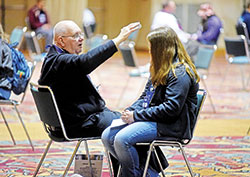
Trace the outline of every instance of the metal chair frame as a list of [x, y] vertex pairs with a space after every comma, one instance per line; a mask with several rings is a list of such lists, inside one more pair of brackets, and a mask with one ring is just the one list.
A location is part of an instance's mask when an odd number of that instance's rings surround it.
[[[75, 156], [82, 142], [83, 141], [84, 141], [85, 149], [88, 159], [88, 163], [90, 167], [92, 177], [94, 176], [88, 146], [87, 141], [100, 139], [100, 137], [91, 137], [81, 138], [83, 137], [77, 138], [69, 138], [68, 136], [61, 117], [59, 109], [57, 105], [56, 98], [55, 100], [54, 94], [51, 88], [47, 86], [43, 86], [32, 83], [30, 83], [30, 88], [37, 107], [38, 112], [40, 116], [40, 118], [44, 125], [44, 127], [49, 136], [50, 132], [48, 129], [48, 124], [42, 120], [44, 115], [39, 112], [42, 106], [36, 98], [38, 98], [34, 95], [37, 93], [40, 93], [39, 89], [43, 89], [43, 93], [45, 88], [47, 94], [48, 92], [52, 100], [52, 105], [54, 109], [48, 111], [45, 116], [49, 116], [48, 114], [52, 113], [56, 115], [55, 119], [60, 127], [62, 131], [64, 138], [63, 140], [58, 141], [50, 136], [50, 141], [49, 141], [45, 150], [36, 168], [35, 172], [33, 176], [37, 176], [37, 175], [42, 164], [46, 156], [53, 141], [58, 142], [70, 142], [77, 141], [77, 143], [69, 161], [64, 172], [62, 176], [66, 176]], [[110, 174], [112, 175], [110, 164], [111, 163], [107, 163], [109, 164]], [[109, 156], [107, 156], [108, 158], [108, 162], [110, 162]], [[48, 104], [50, 104], [49, 100], [48, 99]]]
[[[244, 68], [243, 67], [250, 64], [250, 59], [249, 46], [247, 42], [247, 38], [243, 35], [240, 35], [236, 37], [224, 37], [225, 46], [226, 48], [226, 52], [225, 56], [227, 60], [230, 64], [236, 64], [240, 65], [241, 69], [240, 68], [242, 83], [243, 90], [246, 90], [246, 86], [249, 84], [250, 76], [250, 74], [246, 80], [245, 79], [244, 72]], [[241, 44], [243, 45], [238, 45], [237, 43], [237, 47], [238, 47], [242, 46], [239, 50], [232, 51], [231, 49], [233, 44], [233, 42], [243, 43]], [[226, 76], [226, 71], [223, 79], [224, 80]], [[244, 45], [244, 48], [243, 46]]]
[[[177, 140], [174, 138], [172, 138], [176, 140], [168, 140], [171, 138], [169, 137], [165, 137], [168, 139], [166, 140], [165, 141], [163, 136], [162, 139], [158, 140], [154, 140], [153, 142], [149, 143], [137, 143], [136, 145], [150, 145], [144, 169], [143, 177], [146, 177], [147, 172], [151, 155], [152, 152], [155, 151], [155, 147], [158, 146], [169, 146], [179, 148], [185, 161], [187, 167], [191, 176], [194, 177], [194, 174], [191, 167], [190, 163], [184, 150], [184, 147], [190, 143], [191, 141], [192, 140], [185, 141], [187, 140]], [[196, 125], [198, 118], [204, 104], [204, 103], [207, 93], [204, 89], [199, 89], [199, 92], [203, 92], [200, 94], [198, 92], [197, 97], [198, 95], [197, 107], [198, 109], [196, 113], [197, 119], [195, 123], [195, 125]], [[164, 170], [162, 167], [161, 163], [158, 156], [157, 157], [157, 153], [154, 154], [156, 154], [156, 158], [158, 162], [161, 169], [162, 176], [164, 176], [165, 177]], [[195, 127], [194, 125], [193, 131], [192, 134], [194, 131]]]
[[[210, 102], [214, 113], [216, 112], [215, 106], [214, 106], [211, 95], [208, 90], [205, 80], [208, 77], [209, 73], [209, 69], [211, 62], [213, 58], [214, 52], [216, 51], [217, 47], [216, 45], [200, 45], [199, 48], [198, 52], [196, 56], [195, 65], [197, 69], [203, 85], [208, 94], [208, 98]], [[206, 70], [206, 74], [202, 74], [199, 70]], [[209, 52], [210, 56], [204, 55], [204, 52]], [[205, 56], [206, 58], [203, 57]]]
[[47, 53], [42, 53], [41, 48], [40, 48], [38, 39], [35, 32], [33, 31], [28, 31], [26, 32], [25, 32], [24, 36], [26, 41], [27, 47], [29, 54], [29, 56], [33, 59], [31, 60], [38, 61], [42, 61], [46, 54]]
[[[28, 82], [24, 93], [22, 93], [22, 98], [21, 96], [20, 100], [15, 100], [11, 99], [5, 100], [0, 100], [0, 105], [3, 106], [13, 106], [17, 114], [23, 128], [30, 144], [32, 148], [33, 151], [34, 149], [34, 147], [28, 132], [26, 128], [25, 124], [21, 115], [18, 109], [18, 106], [21, 105], [24, 100], [25, 96], [27, 92], [27, 87], [28, 89], [29, 82]], [[4, 122], [7, 128], [12, 140], [14, 145], [16, 145], [16, 141], [15, 140], [12, 132], [9, 126], [6, 118], [0, 106], [0, 111], [2, 116], [4, 120]], [[36, 64], [37, 63], [32, 63], [30, 62], [28, 63], [32, 65], [31, 69], [31, 73], [29, 81], [30, 81], [31, 78], [34, 72], [34, 71]]]

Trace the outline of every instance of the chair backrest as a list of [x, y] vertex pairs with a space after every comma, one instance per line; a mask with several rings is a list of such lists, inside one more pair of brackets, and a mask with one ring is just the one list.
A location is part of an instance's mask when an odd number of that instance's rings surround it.
[[135, 48], [134, 50], [135, 43], [132, 41], [126, 41], [122, 43], [119, 46], [120, 51], [121, 51], [124, 63], [126, 66], [135, 67], [137, 67], [137, 63], [136, 59]]
[[93, 33], [92, 29], [90, 25], [86, 26], [83, 25], [83, 28], [86, 39], [88, 39], [94, 36], [94, 31]]
[[14, 43], [17, 42], [19, 43], [16, 48], [19, 49], [23, 40], [24, 36], [25, 31], [26, 33], [27, 27], [23, 27], [17, 26], [19, 27], [15, 27], [12, 31], [10, 37], [10, 43]]
[[235, 25], [237, 35], [244, 35], [246, 37], [247, 41], [249, 40], [249, 36], [247, 27], [245, 23], [243, 22], [236, 24], [236, 27]]
[[225, 46], [226, 50], [226, 54], [227, 60], [231, 54], [232, 57], [233, 56], [245, 56], [249, 57], [249, 52], [248, 45], [246, 39], [246, 37], [242, 35], [240, 35], [236, 37], [224, 37]]
[[34, 73], [34, 71], [36, 66], [36, 62], [31, 63], [33, 62], [28, 62], [28, 65], [31, 71], [31, 73], [28, 81], [24, 92], [20, 101], [20, 103], [22, 103], [24, 99], [27, 92], [29, 83]]
[[30, 83], [30, 86], [31, 92], [35, 102], [40, 118], [40, 120], [44, 123], [46, 131], [48, 132], [47, 126], [50, 127], [54, 127], [59, 128], [61, 129], [65, 139], [70, 141], [71, 140], [76, 140], [79, 138], [73, 138], [75, 139], [68, 138], [62, 119], [60, 113], [59, 109], [57, 105], [55, 97], [52, 90], [47, 86], [43, 86], [32, 83]]
[[107, 35], [97, 34], [96, 35], [92, 37], [89, 39], [90, 43], [90, 49], [92, 49], [99, 46], [100, 45], [104, 44], [108, 39], [108, 36]]
[[198, 52], [195, 59], [195, 65], [197, 69], [201, 68], [202, 69], [208, 69], [210, 67], [211, 61], [213, 57], [213, 55], [215, 51], [217, 48], [217, 46], [215, 45], [201, 45], [203, 46], [199, 46]]
[[[191, 130], [192, 132], [191, 133], [193, 138], [193, 134], [197, 123], [197, 121], [200, 115], [200, 113], [202, 109], [206, 98], [207, 92], [203, 89], [199, 89], [198, 93], [197, 94], [197, 102], [196, 106], [197, 104], [196, 111], [196, 117], [194, 121], [194, 125], [192, 130]], [[185, 141], [182, 143], [187, 144], [192, 140], [187, 140], [189, 141]]]
[[204, 89], [199, 89], [198, 93], [197, 94], [197, 102], [196, 117], [198, 118], [202, 109], [202, 108], [204, 104], [204, 103], [207, 93]]
[[41, 52], [38, 40], [37, 39], [35, 32], [33, 31], [31, 32], [29, 31], [25, 33], [25, 38], [28, 50], [30, 54], [31, 55], [37, 54], [35, 55], [41, 54]]

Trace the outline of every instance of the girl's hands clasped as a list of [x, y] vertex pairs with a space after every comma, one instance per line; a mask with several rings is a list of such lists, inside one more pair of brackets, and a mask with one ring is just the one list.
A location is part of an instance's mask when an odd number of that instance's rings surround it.
[[121, 119], [126, 123], [130, 124], [134, 122], [133, 113], [133, 111], [126, 110], [122, 112], [122, 114]]

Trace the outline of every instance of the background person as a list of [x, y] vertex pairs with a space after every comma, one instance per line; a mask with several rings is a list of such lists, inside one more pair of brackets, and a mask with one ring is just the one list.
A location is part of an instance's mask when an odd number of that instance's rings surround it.
[[40, 34], [45, 37], [46, 42], [46, 46], [50, 44], [52, 44], [53, 36], [53, 29], [50, 23], [48, 15], [45, 9], [44, 8], [46, 0], [37, 0], [37, 2], [28, 12], [28, 16], [31, 29], [35, 31], [37, 33], [35, 34]]
[[170, 27], [175, 31], [179, 38], [183, 43], [186, 43], [188, 40], [190, 36], [190, 34], [183, 31], [181, 25], [178, 21], [174, 14], [176, 10], [176, 5], [174, 1], [170, 0], [166, 0], [162, 2], [162, 10], [157, 12], [154, 17], [153, 20], [151, 27], [151, 30], [153, 30], [160, 27], [166, 27], [166, 26]]
[[[199, 77], [194, 65], [185, 50], [181, 42], [174, 31], [169, 27], [158, 28], [150, 32], [147, 37], [149, 44], [151, 58], [150, 65], [150, 77], [144, 90], [139, 99], [123, 112], [121, 118], [126, 124], [124, 125], [113, 127], [109, 127], [103, 132], [102, 137], [103, 144], [115, 158], [117, 158], [121, 166], [121, 172], [123, 177], [138, 177], [142, 175], [147, 151], [142, 154], [141, 147], [135, 147], [136, 143], [150, 142], [158, 137], [167, 136], [183, 139], [190, 139], [192, 138], [190, 134], [192, 128], [194, 128], [194, 124], [197, 100], [197, 96]], [[158, 176], [160, 169], [151, 165], [149, 170], [150, 176]], [[164, 167], [165, 169], [168, 165], [165, 160]], [[164, 158], [162, 160], [164, 163]]]
[[[172, 0], [165, 0], [163, 1], [162, 2], [162, 9], [155, 14], [152, 22], [151, 29], [152, 30], [153, 30], [160, 27], [171, 27], [176, 33], [181, 41], [181, 42], [186, 43], [190, 37], [190, 34], [183, 31], [181, 26], [174, 14], [176, 10], [176, 5], [174, 1]], [[130, 76], [134, 76], [132, 77], [139, 76], [148, 77], [149, 75], [149, 68], [150, 64], [148, 63], [147, 65], [141, 66], [137, 69], [135, 69], [130, 72]]]
[[187, 44], [185, 44], [187, 52], [191, 56], [192, 60], [197, 53], [200, 45], [203, 44], [208, 45], [212, 45], [216, 44], [219, 37], [222, 26], [222, 23], [218, 16], [216, 16], [211, 4], [205, 3], [200, 5], [200, 8], [197, 13], [202, 19], [200, 28], [198, 30], [195, 34], [192, 35], [191, 40], [189, 40]]
[[239, 17], [239, 22], [244, 22], [246, 24], [248, 32], [248, 36], [250, 36], [250, 1], [247, 5], [246, 9], [244, 10], [240, 18]]

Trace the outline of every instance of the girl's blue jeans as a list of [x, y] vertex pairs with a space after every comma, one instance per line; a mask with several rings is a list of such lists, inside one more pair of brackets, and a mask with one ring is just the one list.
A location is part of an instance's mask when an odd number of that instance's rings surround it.
[[[142, 176], [144, 164], [139, 164], [139, 156], [137, 151], [135, 147], [136, 143], [145, 142], [150, 142], [157, 138], [157, 122], [148, 122], [142, 121], [144, 122], [135, 122], [131, 124], [114, 127], [110, 127], [106, 128], [102, 134], [102, 141], [106, 149], [118, 160], [121, 165], [121, 172], [122, 176], [127, 177], [138, 177]], [[158, 176], [158, 173], [154, 172], [150, 168], [150, 176]], [[143, 165], [141, 169], [141, 165]]]

